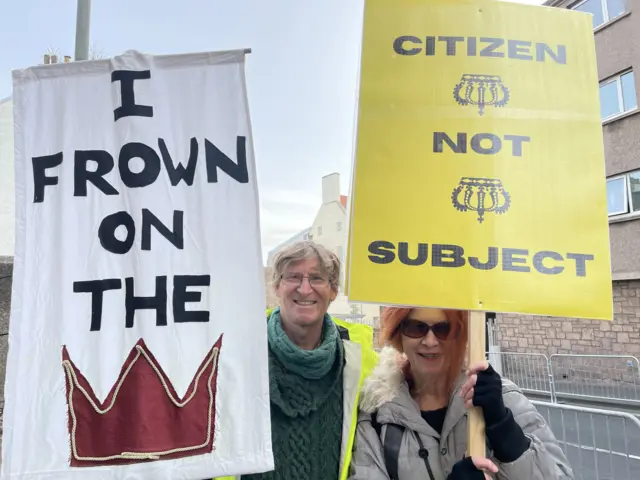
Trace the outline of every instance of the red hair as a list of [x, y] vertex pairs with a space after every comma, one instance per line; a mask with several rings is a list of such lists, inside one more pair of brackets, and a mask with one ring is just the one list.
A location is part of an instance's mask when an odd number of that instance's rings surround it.
[[[464, 366], [466, 349], [468, 338], [468, 321], [469, 315], [468, 311], [458, 310], [442, 309], [451, 327], [451, 335], [449, 340], [444, 341], [447, 347], [443, 349], [445, 369], [445, 384], [448, 394], [452, 392], [456, 382]], [[390, 345], [403, 354], [403, 349], [401, 336], [398, 326], [412, 312], [413, 308], [385, 307], [380, 319], [381, 327], [379, 342], [379, 346]], [[405, 370], [405, 375], [410, 379], [410, 371]]]

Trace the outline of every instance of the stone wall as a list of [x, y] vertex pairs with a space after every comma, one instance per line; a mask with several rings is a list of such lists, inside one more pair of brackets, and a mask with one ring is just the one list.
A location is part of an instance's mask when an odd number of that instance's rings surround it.
[[[8, 346], [8, 331], [10, 310], [11, 298], [11, 291], [13, 267], [12, 257], [4, 257], [0, 256], [0, 418], [1, 420], [4, 408], [4, 387]], [[0, 437], [2, 431], [0, 422]]]
[[496, 331], [497, 340], [503, 352], [542, 353], [546, 355], [557, 354], [588, 354], [629, 355], [640, 356], [640, 280], [614, 282], [613, 288], [614, 318], [613, 322], [575, 319], [503, 314], [497, 314]]

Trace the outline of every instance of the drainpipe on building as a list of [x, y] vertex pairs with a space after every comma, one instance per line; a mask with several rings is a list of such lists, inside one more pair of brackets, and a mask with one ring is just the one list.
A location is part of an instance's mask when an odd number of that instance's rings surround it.
[[88, 60], [89, 54], [90, 32], [91, 0], [77, 0], [76, 38], [75, 39], [75, 61], [81, 61]]

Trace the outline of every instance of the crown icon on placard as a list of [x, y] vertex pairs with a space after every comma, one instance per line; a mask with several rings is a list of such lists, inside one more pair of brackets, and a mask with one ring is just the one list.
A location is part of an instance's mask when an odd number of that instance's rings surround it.
[[89, 467], [127, 464], [178, 458], [210, 453], [213, 449], [219, 351], [222, 343], [222, 334], [201, 363], [183, 398], [179, 398], [173, 386], [142, 338], [133, 347], [124, 363], [117, 379], [103, 403], [97, 399], [90, 384], [70, 358], [66, 345], [62, 350], [62, 363], [65, 375], [71, 455], [70, 460], [71, 467]]

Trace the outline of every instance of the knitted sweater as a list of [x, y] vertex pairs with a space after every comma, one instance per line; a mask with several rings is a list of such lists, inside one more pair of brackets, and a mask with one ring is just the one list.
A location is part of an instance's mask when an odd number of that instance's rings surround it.
[[342, 428], [343, 398], [343, 378], [344, 352], [337, 328], [329, 316], [325, 317], [322, 343], [317, 349], [310, 351], [301, 350], [288, 340], [282, 329], [278, 309], [269, 318], [269, 361], [272, 437], [275, 466], [275, 471], [259, 474], [242, 476], [242, 480], [337, 480], [339, 476]]

